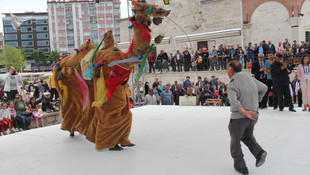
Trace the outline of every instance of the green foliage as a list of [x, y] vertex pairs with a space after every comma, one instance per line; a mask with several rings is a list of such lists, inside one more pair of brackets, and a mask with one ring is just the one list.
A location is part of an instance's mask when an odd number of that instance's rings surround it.
[[40, 50], [35, 50], [31, 55], [31, 56], [35, 61], [35, 62], [40, 64], [41, 65], [47, 64], [46, 63], [47, 59], [44, 53]]
[[28, 82], [27, 80], [24, 80], [22, 81], [23, 85], [24, 86], [29, 83]]
[[52, 51], [50, 54], [49, 59], [48, 57], [48, 61], [52, 61], [50, 62], [56, 61], [57, 58], [60, 57], [60, 53], [57, 51]]
[[18, 49], [12, 46], [3, 45], [2, 53], [0, 53], [0, 63], [6, 68], [10, 67], [8, 66], [13, 66], [16, 70], [20, 71], [24, 66], [25, 68], [26, 63], [25, 58], [25, 54], [24, 54], [22, 49]]

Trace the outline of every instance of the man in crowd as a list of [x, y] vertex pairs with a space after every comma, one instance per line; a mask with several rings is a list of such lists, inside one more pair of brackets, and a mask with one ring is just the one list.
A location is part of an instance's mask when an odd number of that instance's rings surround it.
[[178, 90], [178, 85], [179, 87], [178, 82], [179, 81], [175, 81], [173, 85], [171, 86], [171, 90], [173, 93]]
[[175, 55], [175, 56], [177, 63], [178, 72], [182, 72], [182, 69], [183, 57], [179, 51], [178, 49], [177, 52]]
[[158, 86], [159, 85], [155, 83], [153, 86], [153, 94], [155, 95], [157, 102], [158, 106], [160, 103], [160, 96]]
[[186, 81], [183, 82], [183, 87], [187, 92], [187, 88], [191, 86], [191, 84], [190, 77], [188, 76], [186, 76]]
[[209, 62], [208, 57], [209, 59], [209, 53], [207, 49], [205, 49], [207, 48], [203, 49], [202, 58], [202, 63], [203, 67], [202, 70], [209, 70]]
[[[251, 73], [254, 74], [255, 79], [259, 80], [261, 82], [266, 85], [266, 81], [265, 68], [264, 54], [259, 54], [258, 59], [258, 61], [253, 64], [252, 68]], [[266, 93], [263, 98], [262, 100], [259, 104], [259, 108], [267, 108], [268, 93]]]
[[3, 76], [3, 80], [5, 81], [4, 91], [6, 92], [7, 96], [7, 101], [13, 100], [15, 99], [15, 95], [19, 93], [20, 90], [19, 81], [23, 80], [22, 79], [21, 77], [12, 65], [8, 69], [8, 73], [7, 73]]
[[[269, 106], [271, 106], [271, 103], [275, 110], [276, 108], [277, 110], [278, 104], [278, 100], [276, 96], [275, 97], [276, 92], [275, 94], [275, 89], [274, 89], [272, 80], [271, 71], [270, 69], [271, 65], [274, 61], [274, 54], [272, 52], [268, 52], [267, 57], [268, 55], [268, 59], [265, 63], [265, 74], [267, 75], [266, 78], [267, 76], [266, 84], [268, 88], [267, 95], [268, 93], [269, 99]], [[269, 96], [269, 94], [272, 94], [272, 96]]]
[[198, 76], [198, 80], [195, 85], [196, 87], [197, 85], [200, 89], [200, 87], [202, 80], [201, 76]]
[[154, 53], [151, 53], [148, 57], [149, 71], [149, 73], [151, 73], [153, 69], [153, 73], [155, 73], [155, 70], [154, 63], [156, 59], [156, 55], [155, 57]]
[[[54, 77], [53, 73], [49, 78], [49, 88], [51, 95], [51, 97], [52, 101], [55, 95], [55, 100], [59, 99], [58, 98], [58, 91], [57, 93]], [[54, 74], [54, 71], [53, 72]]]
[[257, 122], [258, 118], [258, 103], [263, 97], [267, 90], [267, 86], [255, 79], [245, 74], [242, 74], [241, 69], [242, 71], [241, 64], [237, 61], [231, 61], [227, 67], [227, 74], [231, 80], [228, 86], [228, 97], [231, 105], [230, 109], [231, 111], [231, 115], [229, 125], [229, 130], [231, 138], [230, 147], [231, 156], [234, 160], [234, 166], [235, 170], [244, 175], [249, 174], [243, 155], [240, 142], [241, 141], [247, 146], [253, 155], [256, 159], [256, 167], [259, 167], [264, 164], [267, 154], [257, 142], [253, 134], [254, 127]]
[[294, 112], [296, 112], [293, 105], [289, 87], [290, 82], [288, 74], [290, 73], [290, 71], [287, 67], [287, 65], [284, 61], [283, 63], [283, 56], [280, 52], [276, 55], [276, 59], [274, 63], [272, 63], [271, 68], [271, 73], [274, 89], [275, 87], [276, 97], [278, 98], [279, 108], [280, 111], [283, 111], [284, 107], [284, 103], [283, 96], [285, 97], [286, 103], [289, 107], [289, 111]]
[[145, 104], [146, 105], [157, 105], [157, 99], [155, 95], [153, 95], [153, 91], [154, 90], [150, 89], [149, 88], [148, 93], [145, 97], [145, 102], [144, 100]]
[[251, 62], [253, 65], [254, 61], [254, 46], [253, 48], [251, 41], [248, 45], [248, 48], [247, 52], [248, 50], [247, 55], [247, 62]]
[[50, 98], [50, 94], [49, 92], [45, 92], [44, 94], [44, 98], [42, 102], [42, 111], [50, 113], [48, 112], [51, 112], [53, 110], [55, 112], [60, 111], [57, 109], [55, 109], [56, 103], [57, 102], [55, 102]]
[[183, 89], [183, 85], [181, 84], [178, 85], [178, 90], [173, 93], [174, 97], [175, 105], [179, 105], [179, 98], [180, 96], [184, 96], [186, 93], [187, 92]]
[[167, 59], [165, 57], [166, 55], [163, 50], [161, 50], [159, 55], [157, 57], [157, 63], [156, 63], [160, 72], [162, 72], [163, 61]]
[[289, 43], [287, 38], [286, 38], [284, 43], [283, 41], [283, 47], [286, 48], [286, 46], [291, 47], [290, 43]]
[[217, 80], [216, 80], [214, 75], [211, 76], [210, 84], [211, 82], [211, 87], [215, 87], [213, 86], [217, 85]]
[[214, 98], [214, 94], [213, 93], [209, 88], [209, 86], [205, 85], [203, 91], [202, 90], [200, 95], [199, 102], [202, 104], [200, 105], [204, 105], [206, 100], [208, 99], [212, 99]]
[[173, 102], [174, 98], [172, 92], [170, 90], [170, 84], [168, 84], [165, 86], [165, 90], [161, 93], [161, 99], [160, 97], [161, 101], [161, 104], [164, 105], [173, 105]]
[[276, 53], [276, 49], [274, 45], [274, 44], [271, 43], [271, 41], [268, 41], [267, 50], [265, 51], [269, 52], [273, 52], [275, 54]]
[[176, 72], [176, 67], [177, 61], [175, 57], [174, 57], [172, 53], [170, 53], [170, 57], [169, 60], [171, 64], [172, 70], [174, 72]]
[[190, 70], [191, 62], [191, 54], [187, 51], [189, 50], [185, 50], [184, 55], [183, 53], [184, 66], [184, 70], [185, 72]]
[[215, 48], [215, 46], [213, 46], [212, 51], [210, 53], [209, 64], [210, 62], [210, 70], [213, 71], [214, 69], [214, 65], [217, 69], [217, 60], [218, 56], [217, 51]]
[[223, 48], [221, 43], [218, 47], [217, 54], [218, 60], [217, 61], [217, 65], [216, 69], [219, 70], [221, 69], [223, 57]]

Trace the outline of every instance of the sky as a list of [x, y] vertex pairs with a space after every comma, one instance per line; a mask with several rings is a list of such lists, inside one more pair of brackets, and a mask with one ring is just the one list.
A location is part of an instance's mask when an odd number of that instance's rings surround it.
[[[0, 0], [0, 13], [15, 13], [29, 11], [42, 12], [46, 12], [47, 10], [47, 0]], [[127, 0], [121, 0], [121, 18], [123, 18], [127, 17]], [[0, 27], [0, 32], [3, 32], [2, 16], [1, 14]]]

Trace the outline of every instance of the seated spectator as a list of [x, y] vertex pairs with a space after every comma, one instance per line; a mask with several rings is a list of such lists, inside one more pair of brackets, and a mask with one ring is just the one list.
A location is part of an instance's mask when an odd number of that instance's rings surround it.
[[209, 90], [208, 86], [205, 86], [203, 91], [201, 93], [199, 101], [200, 101], [201, 105], [205, 105], [204, 104], [207, 99], [212, 99], [214, 98], [213, 93], [211, 90]]
[[33, 96], [34, 97], [36, 98], [36, 102], [39, 103], [41, 103], [43, 98], [43, 94], [41, 93], [43, 93], [38, 86], [35, 86], [35, 90]]
[[49, 92], [45, 92], [44, 95], [44, 99], [42, 101], [42, 111], [47, 112], [47, 113], [51, 112], [51, 110], [56, 112], [60, 110], [55, 109], [56, 102], [52, 101], [50, 97], [50, 93]]
[[[5, 135], [9, 134], [8, 133], [8, 129], [10, 128], [11, 133], [14, 133], [15, 131], [14, 127], [14, 123], [12, 119], [11, 120], [11, 115], [9, 113], [6, 109], [6, 103], [2, 102], [4, 103], [1, 103], [0, 118], [0, 136], [4, 134]], [[2, 126], [4, 131], [3, 133], [2, 131]]]
[[179, 98], [180, 96], [184, 96], [186, 93], [187, 92], [183, 89], [183, 85], [181, 84], [178, 85], [178, 90], [174, 91], [174, 95], [173, 93], [174, 97], [175, 105], [179, 105]]
[[[187, 91], [187, 95], [186, 93], [185, 97], [196, 97], [196, 96], [193, 92], [193, 87], [189, 87]], [[196, 98], [196, 106], [198, 104], [199, 100], [199, 99]]]
[[10, 114], [11, 115], [11, 119], [13, 120], [14, 127], [16, 131], [23, 131], [22, 127], [23, 128], [25, 128], [25, 119], [19, 115], [17, 115], [15, 108], [14, 110], [14, 105], [13, 101], [9, 101], [8, 103], [8, 107], [7, 110]]
[[218, 99], [219, 97], [219, 92], [217, 90], [217, 86], [215, 84], [213, 87], [214, 95], [214, 99]]
[[4, 93], [3, 88], [4, 87], [0, 86], [0, 98], [1, 102], [6, 102], [6, 97]]
[[19, 94], [17, 94], [14, 102], [14, 107], [16, 111], [17, 115], [24, 119], [24, 124], [22, 129], [25, 130], [29, 130], [30, 128], [29, 129], [32, 119], [32, 113], [29, 111], [27, 106], [22, 98], [23, 97]]
[[157, 105], [157, 99], [155, 95], [153, 95], [153, 91], [154, 90], [150, 89], [149, 88], [148, 93], [145, 97], [145, 105]]
[[43, 126], [43, 116], [40, 112], [39, 114], [38, 107], [38, 106], [36, 102], [36, 98], [34, 97], [33, 96], [30, 100], [28, 107], [29, 105], [29, 109], [32, 113], [32, 114], [36, 121], [36, 126], [38, 129], [38, 120], [40, 120], [41, 126], [42, 128]]
[[161, 101], [161, 104], [164, 105], [173, 105], [173, 101], [174, 97], [173, 96], [172, 91], [170, 91], [170, 84], [168, 84], [165, 86], [165, 90], [161, 93], [161, 99], [160, 97]]
[[25, 99], [24, 100], [26, 104], [28, 104], [30, 100], [31, 96], [31, 93], [29, 92], [27, 92], [25, 96]]

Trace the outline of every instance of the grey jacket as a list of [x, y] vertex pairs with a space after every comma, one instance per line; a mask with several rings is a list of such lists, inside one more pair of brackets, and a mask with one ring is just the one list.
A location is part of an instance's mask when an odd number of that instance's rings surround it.
[[259, 103], [263, 98], [268, 89], [267, 86], [254, 78], [247, 75], [241, 73], [237, 73], [232, 77], [227, 89], [228, 95], [229, 100], [231, 107], [230, 109], [232, 113], [231, 115], [231, 119], [237, 119], [246, 118], [246, 116], [242, 115], [239, 111], [239, 110], [242, 106], [244, 109], [253, 111], [258, 112], [258, 105]]

